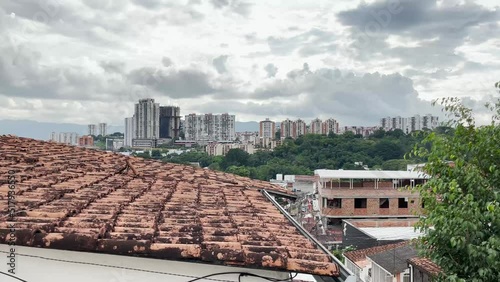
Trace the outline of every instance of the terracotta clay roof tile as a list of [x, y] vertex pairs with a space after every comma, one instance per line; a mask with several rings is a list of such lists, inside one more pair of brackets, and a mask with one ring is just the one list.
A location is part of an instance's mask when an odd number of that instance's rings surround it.
[[438, 265], [429, 259], [427, 258], [419, 257], [415, 257], [408, 260], [408, 262], [412, 265], [425, 272], [432, 276], [436, 276], [440, 274], [442, 270]]
[[[259, 189], [271, 190], [286, 194], [290, 192], [272, 184], [224, 173], [180, 165], [148, 160], [23, 138], [0, 136], [0, 170], [3, 174], [14, 169], [17, 182], [15, 188], [17, 207], [23, 210], [16, 215], [17, 245], [69, 250], [97, 252], [178, 260], [196, 260], [221, 264], [263, 268], [333, 276], [339, 276], [339, 268], [331, 259], [298, 231], [261, 193]], [[4, 244], [8, 233], [6, 197], [0, 197], [0, 242]], [[5, 194], [10, 190], [7, 182], [0, 182], [0, 193]]]

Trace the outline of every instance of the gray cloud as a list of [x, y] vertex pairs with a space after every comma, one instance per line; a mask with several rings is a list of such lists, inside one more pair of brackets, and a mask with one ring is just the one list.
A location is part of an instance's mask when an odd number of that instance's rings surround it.
[[173, 61], [169, 58], [168, 57], [164, 57], [163, 56], [162, 61], [163, 66], [168, 67], [172, 65], [173, 65]]
[[[440, 6], [436, 0], [423, 0], [419, 1], [405, 0], [396, 1], [390, 0], [386, 1], [377, 1], [370, 4], [363, 3], [354, 9], [340, 12], [336, 15], [342, 24], [351, 28], [351, 34], [355, 41], [351, 47], [356, 51], [355, 57], [361, 60], [366, 60], [368, 56], [380, 51], [384, 57], [392, 57], [401, 59], [404, 64], [421, 67], [452, 66], [465, 60], [463, 56], [456, 54], [455, 49], [463, 44], [466, 39], [477, 44], [489, 39], [495, 31], [498, 32], [498, 26], [496, 22], [500, 20], [500, 10], [490, 10], [471, 1], [467, 1], [460, 5], [451, 4], [444, 0]], [[389, 48], [385, 41], [389, 35], [399, 35], [421, 42], [418, 47], [401, 47]]]
[[125, 68], [125, 63], [120, 61], [107, 61], [105, 62], [101, 62], [100, 65], [106, 72], [111, 73], [123, 73]]
[[215, 93], [216, 89], [212, 86], [211, 81], [212, 78], [207, 74], [197, 70], [188, 69], [176, 70], [165, 70], [146, 67], [131, 71], [128, 76], [129, 81], [133, 84], [147, 87], [147, 88], [152, 89], [171, 98], [189, 98], [198, 97]]
[[212, 64], [219, 74], [226, 73], [227, 71], [226, 64], [228, 57], [227, 55], [222, 55], [213, 59]]
[[214, 6], [214, 7], [218, 8], [222, 8], [227, 6], [231, 3], [230, 2], [229, 0], [211, 0], [211, 2]]
[[278, 71], [278, 69], [274, 64], [270, 63], [264, 67], [264, 69], [267, 73], [267, 77], [275, 77]]
[[[432, 108], [430, 103], [420, 99], [417, 92], [414, 88], [412, 80], [397, 73], [388, 75], [376, 73], [355, 74], [348, 72], [343, 72], [337, 69], [321, 68], [312, 72], [306, 63], [303, 68], [289, 72], [286, 79], [273, 81], [256, 90], [250, 97], [257, 100], [281, 99], [290, 100], [291, 115], [300, 116], [307, 118], [320, 114], [324, 115], [330, 113], [345, 120], [354, 119], [366, 125], [370, 121], [377, 121], [382, 115], [400, 115], [404, 116], [410, 113], [437, 112]], [[304, 107], [311, 113], [301, 112]]]
[[244, 1], [238, 0], [212, 0], [210, 1], [215, 8], [220, 9], [229, 9], [229, 11], [239, 14], [243, 16], [248, 16], [251, 12], [251, 10], [252, 4]]
[[154, 9], [159, 7], [165, 2], [162, 0], [132, 0], [133, 3], [140, 6], [150, 9]]
[[333, 43], [335, 36], [333, 33], [315, 28], [291, 37], [276, 37], [272, 36], [267, 39], [269, 47], [272, 53], [278, 55], [287, 55], [300, 48], [299, 54], [304, 57], [318, 54], [331, 52], [335, 50], [335, 43]]
[[120, 63], [101, 63], [101, 67], [106, 71], [104, 74], [90, 71], [80, 66], [66, 66], [62, 67], [54, 66], [46, 66], [42, 64], [42, 53], [24, 47], [16, 50], [15, 51], [11, 48], [0, 49], [1, 56], [0, 59], [0, 93], [6, 96], [31, 98], [48, 99], [89, 100], [104, 101], [125, 90], [126, 87], [120, 77], [109, 74], [111, 76], [105, 75], [121, 68]]

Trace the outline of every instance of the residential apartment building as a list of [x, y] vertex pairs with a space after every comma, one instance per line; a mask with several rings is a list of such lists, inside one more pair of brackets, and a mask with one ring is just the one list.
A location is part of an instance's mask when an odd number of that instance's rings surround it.
[[282, 139], [290, 137], [291, 138], [295, 138], [293, 134], [293, 126], [294, 122], [289, 119], [287, 119], [281, 122], [280, 130], [280, 134]]
[[293, 123], [292, 138], [294, 138], [294, 139], [300, 136], [308, 134], [307, 133], [307, 126], [306, 122], [300, 119], [298, 119]]
[[180, 115], [180, 107], [170, 106], [160, 106], [159, 111], [159, 138], [166, 139], [173, 139], [179, 137], [181, 116]]
[[88, 135], [92, 135], [94, 136], [98, 135], [96, 133], [96, 125], [94, 124], [89, 124], [88, 127]]
[[277, 140], [269, 138], [259, 138], [258, 142], [256, 143], [261, 149], [272, 150], [276, 147], [280, 145], [281, 145], [281, 140]]
[[312, 134], [323, 134], [322, 127], [323, 122], [319, 118], [315, 118], [317, 119], [312, 120], [309, 126], [309, 133]]
[[269, 139], [273, 139], [275, 138], [276, 128], [276, 123], [268, 119], [267, 117], [264, 121], [260, 121], [259, 126], [259, 138]]
[[339, 124], [335, 119], [331, 118], [322, 122], [321, 127], [321, 134], [326, 135], [327, 135], [331, 132], [335, 134], [338, 134], [339, 132]]
[[79, 136], [77, 133], [73, 132], [61, 132], [59, 133], [53, 132], [52, 131], [50, 140], [54, 142], [61, 143], [69, 145], [75, 145], [75, 146], [79, 144]]
[[190, 114], [185, 116], [184, 130], [186, 140], [191, 140], [199, 142], [220, 141], [233, 141], [236, 139], [235, 126], [235, 115], [231, 115], [226, 113], [221, 115], [207, 114], [202, 115]]
[[90, 135], [85, 135], [87, 136], [83, 136], [78, 139], [78, 145], [81, 147], [93, 147], [94, 145], [94, 141], [92, 136]]
[[256, 144], [259, 139], [259, 132], [246, 131], [244, 132], [236, 132], [236, 138], [240, 143], [245, 144]]
[[379, 127], [375, 126], [375, 127], [355, 126], [344, 126], [339, 128], [339, 134], [342, 134], [346, 132], [352, 132], [353, 134], [362, 135], [363, 137], [367, 137], [374, 133], [375, 131], [379, 129]]
[[135, 120], [135, 135], [133, 139], [155, 139], [159, 138], [159, 125], [160, 109], [159, 103], [155, 103], [155, 99], [148, 98], [146, 99], [141, 99], [135, 106], [134, 118]]
[[99, 135], [104, 136], [106, 136], [108, 134], [107, 129], [107, 124], [105, 123], [100, 123], [98, 124], [99, 128]]
[[377, 171], [355, 170], [329, 170], [321, 169], [314, 172], [317, 180], [316, 184], [318, 195], [320, 215], [324, 225], [333, 230], [342, 229], [342, 222], [347, 219], [362, 218], [389, 218], [393, 217], [404, 218], [418, 217], [418, 214], [421, 210], [421, 204], [419, 194], [404, 187], [414, 187], [415, 185], [424, 183], [429, 177], [421, 172], [397, 171]]
[[133, 140], [135, 137], [135, 118], [133, 117], [128, 117], [130, 118], [125, 118], [125, 123], [124, 142], [124, 146], [127, 147], [132, 147]]
[[252, 154], [255, 152], [255, 148], [253, 144], [249, 144], [229, 143], [224, 143], [212, 142], [214, 143], [209, 143], [205, 148], [205, 150], [209, 156], [223, 156], [227, 154], [231, 149], [240, 149], [248, 153], [248, 154]]
[[410, 117], [403, 117], [399, 116], [395, 117], [385, 117], [380, 120], [380, 127], [387, 131], [392, 130], [399, 129], [406, 133], [410, 133], [416, 131], [427, 129], [433, 129], [439, 126], [439, 117], [428, 114], [423, 116], [417, 115]]
[[281, 139], [287, 138], [289, 137], [295, 139], [300, 136], [303, 135], [307, 134], [307, 125], [303, 120], [299, 119], [295, 121], [291, 121], [290, 119], [287, 119], [281, 122], [280, 130], [281, 134]]

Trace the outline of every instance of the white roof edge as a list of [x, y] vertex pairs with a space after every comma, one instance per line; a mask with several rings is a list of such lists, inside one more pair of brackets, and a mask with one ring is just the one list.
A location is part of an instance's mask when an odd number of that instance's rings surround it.
[[314, 174], [319, 176], [320, 178], [339, 179], [428, 179], [429, 175], [419, 171], [403, 171], [363, 170], [338, 170], [318, 169], [314, 171]]

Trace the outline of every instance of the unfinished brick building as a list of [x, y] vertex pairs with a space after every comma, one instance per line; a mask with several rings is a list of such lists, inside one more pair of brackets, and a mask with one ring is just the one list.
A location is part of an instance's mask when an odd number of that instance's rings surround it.
[[414, 218], [418, 216], [422, 208], [418, 193], [410, 189], [416, 185], [424, 183], [429, 176], [421, 172], [399, 171], [369, 171], [347, 170], [315, 170], [316, 180], [321, 215], [324, 225], [330, 228], [340, 227], [343, 219], [366, 218]]

